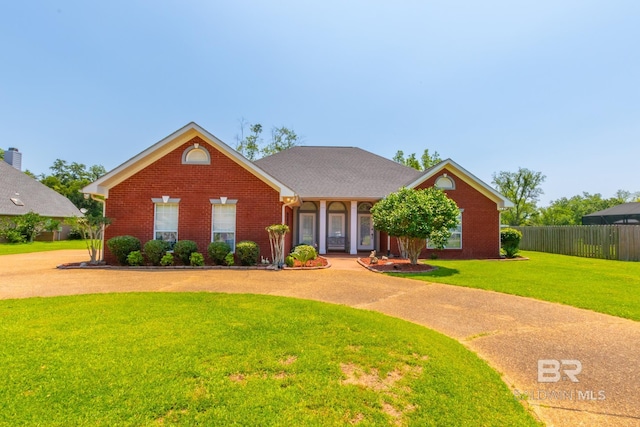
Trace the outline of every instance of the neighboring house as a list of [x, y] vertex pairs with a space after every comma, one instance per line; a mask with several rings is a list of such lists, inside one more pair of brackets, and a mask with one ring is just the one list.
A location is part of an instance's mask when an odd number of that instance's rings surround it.
[[[404, 186], [422, 188], [435, 185], [444, 189], [460, 208], [462, 222], [450, 240], [449, 248], [438, 252], [441, 258], [498, 258], [500, 251], [500, 210], [512, 206], [510, 201], [451, 160], [446, 160], [426, 171], [420, 172], [361, 149], [350, 147], [295, 147], [254, 162], [250, 161], [195, 123], [190, 123], [119, 166], [82, 190], [105, 201], [105, 215], [113, 220], [106, 232], [105, 239], [121, 235], [133, 235], [144, 243], [150, 239], [179, 240], [194, 240], [202, 253], [211, 241], [226, 240], [233, 249], [240, 240], [253, 240], [259, 244], [262, 256], [271, 257], [266, 226], [285, 222], [291, 229], [286, 250], [299, 243], [315, 244], [321, 254], [334, 251], [353, 254], [375, 249], [382, 253], [397, 253], [396, 241], [373, 229], [370, 209], [377, 201]], [[106, 261], [113, 262], [113, 257], [107, 250]], [[432, 251], [425, 248], [424, 257]]]
[[603, 210], [586, 215], [582, 217], [582, 225], [588, 225], [612, 224], [619, 225], [636, 225], [640, 224], [640, 202], [628, 202]]
[[[5, 153], [5, 161], [0, 161], [0, 217], [13, 217], [25, 214], [32, 211], [45, 217], [53, 218], [62, 222], [65, 218], [83, 215], [76, 206], [67, 198], [19, 170], [21, 158], [14, 148]], [[50, 233], [43, 233], [38, 240], [65, 238], [68, 234], [68, 227], [63, 227], [61, 233], [55, 233], [55, 237]], [[7, 152], [13, 154], [7, 159]], [[13, 161], [13, 165], [6, 162]]]

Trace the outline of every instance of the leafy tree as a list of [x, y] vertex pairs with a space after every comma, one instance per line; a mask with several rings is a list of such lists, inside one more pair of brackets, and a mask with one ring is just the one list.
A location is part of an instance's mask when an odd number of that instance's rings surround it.
[[[297, 145], [299, 141], [299, 137], [293, 130], [283, 126], [279, 127], [273, 127], [271, 131], [271, 140], [265, 145], [264, 141], [261, 135], [263, 131], [263, 127], [260, 123], [247, 125], [242, 119], [240, 125], [240, 136], [236, 136], [236, 150], [252, 161], [262, 157], [274, 154]], [[245, 138], [244, 133], [245, 126], [248, 126], [249, 133]]]
[[298, 141], [298, 136], [294, 131], [283, 126], [272, 128], [271, 135], [271, 142], [262, 149], [263, 156], [267, 156], [296, 146]]
[[98, 264], [102, 259], [103, 249], [103, 239], [105, 229], [110, 225], [111, 221], [108, 217], [86, 215], [85, 217], [74, 217], [66, 219], [66, 223], [70, 225], [81, 234], [82, 237], [86, 244], [87, 249], [90, 256], [90, 264]]
[[582, 195], [577, 195], [570, 198], [565, 197], [552, 201], [548, 207], [539, 209], [536, 216], [531, 218], [533, 223], [541, 225], [578, 225], [582, 224], [582, 216], [612, 207], [633, 200], [638, 194], [623, 190], [618, 190], [615, 196], [607, 199], [603, 198], [600, 193], [592, 194], [583, 191]]
[[439, 249], [444, 248], [451, 234], [451, 229], [457, 226], [459, 210], [455, 202], [447, 197], [443, 191], [434, 187], [419, 190], [403, 188], [397, 192], [392, 193], [374, 205], [371, 211], [375, 228], [397, 238], [402, 247], [406, 250], [407, 255], [412, 264], [416, 264], [420, 253], [425, 248], [428, 239], [430, 244]]
[[398, 150], [392, 159], [395, 161], [406, 166], [411, 167], [417, 170], [426, 170], [437, 164], [441, 162], [442, 160], [438, 152], [436, 150], [432, 155], [427, 148], [425, 149], [419, 161], [415, 153], [413, 153], [406, 157], [405, 158], [403, 150]]
[[83, 194], [79, 191], [84, 187], [106, 173], [105, 167], [98, 165], [94, 165], [88, 168], [83, 164], [75, 162], [70, 164], [65, 161], [57, 158], [49, 169], [53, 172], [49, 175], [40, 175], [41, 182], [69, 199], [74, 205], [80, 209], [86, 209], [89, 216], [101, 216], [103, 212], [101, 203], [91, 199], [85, 199]]
[[0, 160], [3, 160], [4, 158], [4, 150], [2, 149], [0, 149]]
[[514, 203], [514, 207], [502, 214], [502, 221], [513, 226], [517, 226], [526, 224], [532, 216], [536, 215], [536, 203], [543, 192], [540, 186], [547, 177], [540, 172], [536, 172], [525, 168], [519, 168], [517, 172], [512, 172], [502, 171], [493, 175], [493, 179], [492, 183], [497, 186], [498, 190]]

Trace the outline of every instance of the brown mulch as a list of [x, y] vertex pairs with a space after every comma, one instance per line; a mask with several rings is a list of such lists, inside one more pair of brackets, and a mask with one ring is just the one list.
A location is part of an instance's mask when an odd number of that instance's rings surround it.
[[294, 264], [292, 268], [309, 268], [326, 267], [328, 264], [328, 260], [323, 257], [319, 256], [314, 260], [310, 260], [305, 263], [307, 264], [302, 265], [301, 261], [295, 260], [294, 259]]
[[387, 260], [379, 259], [377, 264], [370, 264], [371, 259], [367, 257], [365, 258], [359, 258], [359, 262], [364, 266], [374, 271], [381, 272], [401, 272], [416, 273], [427, 272], [435, 269], [435, 267], [427, 264], [419, 263], [413, 266], [408, 259], [398, 258], [391, 258]]

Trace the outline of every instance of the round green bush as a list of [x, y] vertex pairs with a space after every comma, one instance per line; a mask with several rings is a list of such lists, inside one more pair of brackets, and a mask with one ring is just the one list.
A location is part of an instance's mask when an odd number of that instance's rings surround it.
[[522, 233], [518, 230], [511, 228], [506, 228], [501, 230], [500, 234], [502, 249], [504, 250], [506, 258], [512, 258], [516, 255], [519, 250], [519, 245], [521, 241], [522, 237]]
[[197, 245], [194, 241], [188, 240], [181, 240], [175, 243], [173, 250], [175, 254], [181, 261], [184, 265], [190, 265], [190, 260], [191, 254], [198, 251]]
[[294, 266], [295, 260], [291, 255], [287, 255], [289, 256], [286, 256], [284, 261], [288, 268], [289, 266], [290, 268]]
[[245, 266], [256, 265], [258, 262], [260, 251], [259, 245], [255, 242], [246, 240], [237, 243], [236, 248], [236, 255], [241, 265]]
[[144, 246], [144, 253], [147, 258], [151, 264], [155, 266], [159, 265], [162, 259], [168, 250], [170, 250], [170, 243], [166, 241], [160, 240], [151, 240], [146, 242]]
[[297, 260], [301, 262], [304, 267], [307, 261], [312, 260], [317, 258], [317, 253], [314, 247], [309, 245], [302, 244], [295, 247], [294, 251], [290, 255]]
[[144, 259], [141, 251], [137, 250], [132, 252], [128, 254], [127, 259], [128, 264], [132, 266], [142, 266], [144, 263]]
[[107, 246], [110, 252], [115, 256], [117, 260], [120, 265], [128, 265], [127, 256], [132, 252], [141, 250], [141, 244], [139, 239], [135, 237], [128, 235], [118, 236], [112, 238], [107, 241]]
[[170, 253], [166, 253], [162, 258], [160, 262], [160, 265], [165, 266], [172, 266], [174, 263], [174, 258], [172, 254]]
[[224, 263], [228, 266], [232, 266], [236, 263], [235, 262], [234, 254], [230, 252], [225, 256]]
[[225, 264], [225, 259], [227, 255], [231, 252], [231, 248], [226, 242], [220, 241], [209, 243], [207, 251], [209, 256], [213, 263], [217, 265], [221, 265]]
[[195, 252], [190, 255], [190, 265], [193, 266], [204, 266], [205, 262], [204, 256], [200, 253], [199, 252]]

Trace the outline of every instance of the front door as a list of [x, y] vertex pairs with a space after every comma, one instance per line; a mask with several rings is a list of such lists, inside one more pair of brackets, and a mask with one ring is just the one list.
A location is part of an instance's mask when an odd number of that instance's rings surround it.
[[299, 243], [314, 246], [316, 243], [316, 239], [315, 235], [316, 229], [316, 213], [301, 213], [300, 216]]
[[328, 218], [329, 221], [328, 232], [327, 246], [328, 250], [346, 250], [345, 216], [344, 213], [329, 213]]
[[357, 250], [374, 250], [374, 230], [371, 215], [369, 214], [358, 214], [358, 243]]

